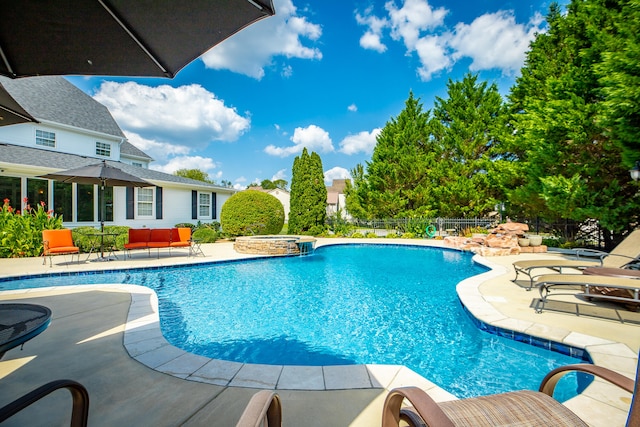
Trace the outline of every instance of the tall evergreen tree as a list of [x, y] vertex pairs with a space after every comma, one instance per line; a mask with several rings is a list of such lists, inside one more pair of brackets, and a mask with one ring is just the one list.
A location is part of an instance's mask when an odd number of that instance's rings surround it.
[[462, 81], [448, 81], [447, 99], [437, 97], [433, 111], [434, 116], [430, 124], [437, 156], [439, 160], [431, 171], [432, 181], [431, 196], [436, 203], [438, 215], [451, 217], [484, 215], [493, 209], [496, 201], [502, 199], [502, 195], [495, 183], [495, 176], [503, 173], [504, 165], [494, 165], [500, 158], [500, 145], [505, 133], [505, 107], [496, 85], [478, 81], [477, 75], [466, 74]]
[[321, 158], [317, 153], [313, 152], [309, 155], [305, 147], [302, 153], [294, 159], [292, 174], [290, 198], [290, 207], [288, 227], [289, 232], [295, 234], [306, 234], [315, 235], [320, 234], [326, 230], [326, 209], [327, 191], [324, 182], [324, 176]]
[[429, 147], [430, 142], [428, 128], [429, 112], [423, 112], [421, 102], [410, 92], [409, 97], [405, 103], [405, 109], [395, 118], [390, 119], [377, 137], [371, 161], [366, 163], [366, 174], [361, 164], [352, 171], [353, 185], [347, 189], [347, 209], [352, 216], [371, 218], [387, 218], [411, 216], [428, 216], [432, 214], [431, 201], [427, 196], [426, 174], [435, 161], [433, 152]]

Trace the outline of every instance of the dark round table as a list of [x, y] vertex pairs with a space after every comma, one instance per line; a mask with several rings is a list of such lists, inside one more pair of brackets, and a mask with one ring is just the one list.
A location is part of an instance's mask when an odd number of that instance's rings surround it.
[[34, 304], [14, 303], [2, 303], [0, 306], [0, 357], [1, 359], [5, 352], [20, 345], [41, 333], [49, 326], [51, 319], [51, 310], [44, 306]]

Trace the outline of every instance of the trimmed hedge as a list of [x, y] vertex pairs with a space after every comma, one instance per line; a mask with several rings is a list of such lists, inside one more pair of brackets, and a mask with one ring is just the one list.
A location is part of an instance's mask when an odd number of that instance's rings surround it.
[[228, 199], [222, 207], [221, 214], [221, 224], [223, 232], [231, 237], [249, 235], [254, 235], [277, 234], [281, 231], [284, 224], [284, 208], [278, 199], [269, 194], [254, 190], [247, 190], [235, 194]]

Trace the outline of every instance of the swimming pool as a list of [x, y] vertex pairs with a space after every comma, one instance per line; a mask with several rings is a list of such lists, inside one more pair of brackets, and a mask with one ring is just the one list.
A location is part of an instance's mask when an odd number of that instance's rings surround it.
[[[446, 249], [391, 245], [337, 245], [318, 248], [313, 256], [263, 259], [171, 268], [123, 270], [74, 277], [58, 276], [0, 282], [0, 290], [80, 283], [131, 283], [149, 287], [158, 294], [162, 331], [169, 342], [188, 351], [210, 357], [251, 363], [310, 365], [335, 365], [367, 363], [405, 365], [459, 397], [465, 397], [524, 388], [536, 389], [544, 375], [554, 367], [579, 361], [571, 357], [484, 332], [476, 327], [454, 293], [456, 284], [467, 277], [484, 272], [486, 268], [473, 264], [470, 254]], [[561, 398], [575, 393], [575, 380], [569, 380], [574, 382], [561, 389]]]

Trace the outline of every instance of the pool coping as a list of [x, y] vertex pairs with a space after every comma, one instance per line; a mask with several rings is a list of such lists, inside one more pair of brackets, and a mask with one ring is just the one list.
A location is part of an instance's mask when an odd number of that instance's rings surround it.
[[[367, 389], [388, 390], [404, 386], [416, 386], [426, 391], [437, 401], [456, 400], [455, 396], [408, 368], [398, 365], [293, 366], [278, 366], [247, 364], [218, 360], [192, 354], [171, 345], [162, 335], [160, 327], [157, 296], [153, 290], [142, 286], [117, 284], [92, 284], [0, 291], [0, 297], [5, 293], [80, 291], [101, 287], [130, 293], [131, 299], [123, 334], [123, 345], [131, 358], [154, 370], [177, 378], [219, 386], [290, 391], [322, 391]], [[486, 267], [490, 270], [459, 282], [456, 289], [459, 299], [464, 308], [481, 326], [522, 336], [553, 338], [547, 341], [585, 350], [594, 364], [610, 368], [633, 379], [637, 362], [637, 354], [626, 344], [550, 326], [508, 317], [494, 307], [495, 296], [484, 296], [480, 290], [480, 285], [510, 272], [507, 267], [492, 262], [487, 258], [475, 255], [473, 261]], [[597, 379], [578, 396], [564, 403], [575, 412], [607, 422], [626, 419], [629, 406], [623, 399], [628, 399]], [[414, 241], [396, 242], [350, 242], [345, 244], [366, 244], [370, 243], [435, 247], [450, 250], [456, 249], [432, 244], [421, 244]], [[346, 243], [329, 241], [320, 246]], [[235, 262], [231, 258], [212, 262]]]

